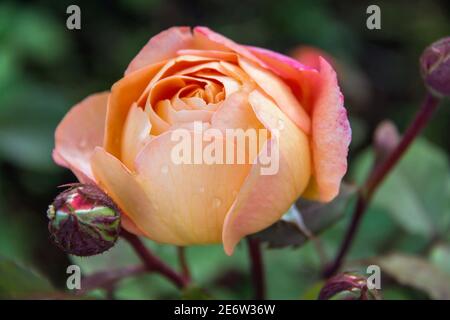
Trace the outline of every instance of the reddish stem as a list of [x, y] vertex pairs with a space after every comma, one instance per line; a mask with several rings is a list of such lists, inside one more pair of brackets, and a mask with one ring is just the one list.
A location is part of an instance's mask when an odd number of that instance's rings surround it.
[[260, 244], [259, 240], [251, 237], [247, 237], [248, 243], [250, 259], [252, 280], [255, 292], [255, 299], [260, 300], [265, 300], [265, 293], [266, 289], [265, 286], [264, 267], [261, 250]]
[[127, 240], [137, 253], [144, 263], [148, 271], [156, 272], [164, 276], [181, 289], [185, 287], [189, 284], [189, 280], [185, 277], [179, 274], [161, 260], [156, 256], [151, 253], [151, 252], [137, 236], [133, 234], [123, 231], [122, 236]]
[[183, 275], [185, 278], [190, 280], [191, 279], [191, 275], [187, 261], [186, 254], [186, 248], [184, 247], [177, 247], [178, 258], [182, 271]]
[[324, 271], [324, 277], [328, 278], [336, 273], [340, 268], [346, 255], [350, 248], [361, 220], [368, 206], [373, 195], [380, 184], [401, 158], [405, 152], [429, 121], [433, 113], [438, 108], [439, 99], [427, 93], [420, 109], [404, 134], [400, 142], [394, 150], [380, 165], [376, 167], [360, 190], [357, 202], [353, 216], [339, 251], [334, 261]]

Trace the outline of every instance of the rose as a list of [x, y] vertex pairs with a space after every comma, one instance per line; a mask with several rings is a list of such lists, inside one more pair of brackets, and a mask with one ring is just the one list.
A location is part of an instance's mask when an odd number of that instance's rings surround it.
[[[115, 201], [125, 214], [122, 227], [136, 234], [145, 236], [158, 242], [182, 245], [223, 242], [225, 250], [229, 255], [242, 237], [259, 231], [275, 223], [299, 196], [328, 202], [336, 196], [347, 165], [346, 159], [351, 132], [334, 70], [323, 58], [317, 57], [317, 66], [310, 67], [283, 55], [264, 49], [240, 45], [204, 27], [173, 27], [153, 37], [130, 63], [123, 78], [113, 85], [111, 91], [92, 95], [73, 107], [56, 129], [54, 159], [59, 164], [72, 170], [81, 182], [96, 183]], [[252, 164], [176, 164], [169, 158], [176, 143], [170, 138], [174, 130], [181, 127], [192, 130], [193, 121], [201, 121], [208, 127], [223, 130], [228, 128], [267, 129], [272, 135], [259, 147], [258, 153], [276, 148], [279, 152], [279, 169], [274, 175], [261, 175], [259, 161]]]

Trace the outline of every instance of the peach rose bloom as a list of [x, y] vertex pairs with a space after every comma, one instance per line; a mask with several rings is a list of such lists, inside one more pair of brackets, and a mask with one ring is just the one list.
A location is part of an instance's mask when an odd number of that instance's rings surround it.
[[[133, 233], [145, 236], [157, 242], [179, 245], [222, 243], [227, 254], [231, 254], [241, 238], [266, 228], [277, 221], [299, 196], [326, 202], [332, 200], [338, 193], [341, 180], [346, 171], [348, 146], [351, 138], [351, 132], [335, 72], [325, 60], [319, 57], [315, 66], [307, 66], [286, 56], [264, 49], [240, 45], [204, 27], [173, 27], [153, 37], [130, 63], [123, 78], [114, 84], [110, 91], [91, 95], [70, 110], [56, 130], [53, 157], [57, 164], [69, 168], [82, 183], [96, 183], [112, 198], [123, 211], [122, 223], [124, 228]], [[171, 151], [176, 143], [171, 140], [172, 131], [181, 127], [190, 130], [194, 121], [200, 121], [207, 127], [220, 129], [266, 129], [271, 133], [279, 129], [278, 140], [272, 134], [258, 150], [260, 154], [276, 147], [279, 151], [279, 171], [272, 175], [262, 175], [259, 161], [246, 164], [176, 164], [171, 161]]]

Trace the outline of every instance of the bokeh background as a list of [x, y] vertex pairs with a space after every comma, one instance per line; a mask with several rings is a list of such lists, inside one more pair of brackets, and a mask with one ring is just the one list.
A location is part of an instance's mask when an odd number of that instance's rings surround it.
[[[128, 63], [151, 36], [173, 25], [205, 25], [241, 43], [270, 48], [287, 54], [301, 44], [319, 47], [335, 59], [353, 130], [353, 139], [350, 151], [350, 168], [346, 181], [356, 183], [363, 179], [373, 160], [371, 149], [373, 131], [381, 120], [391, 119], [402, 132], [412, 117], [425, 92], [418, 72], [418, 57], [428, 44], [450, 33], [450, 3], [446, 1], [372, 1], [230, 0], [176, 1], [148, 0], [91, 1], [15, 1], [1, 0], [0, 5], [0, 298], [50, 297], [65, 289], [66, 267], [74, 262], [81, 266], [83, 274], [138, 263], [138, 259], [126, 244], [121, 242], [108, 253], [92, 258], [67, 257], [48, 240], [46, 208], [58, 191], [57, 185], [76, 181], [73, 175], [52, 163], [53, 130], [70, 107], [91, 93], [106, 90], [121, 77]], [[382, 295], [387, 299], [450, 298], [450, 174], [448, 157], [450, 148], [450, 105], [447, 100], [438, 111], [421, 139], [414, 146], [377, 195], [364, 220], [344, 270], [360, 270], [375, 260], [382, 266]], [[320, 279], [321, 262], [314, 245], [307, 242], [297, 248], [269, 249], [264, 252], [267, 268], [269, 298], [286, 299], [315, 298], [322, 283]], [[246, 246], [241, 245], [233, 257], [227, 257], [220, 246], [192, 247], [186, 250], [195, 281], [216, 298], [248, 299], [252, 296]], [[180, 294], [170, 283], [156, 275], [145, 275], [120, 281], [115, 287], [114, 298], [179, 298]], [[325, 254], [332, 259], [343, 235], [350, 210], [346, 210], [339, 221], [319, 235]], [[77, 3], [81, 9], [81, 30], [70, 31], [66, 27], [66, 7]], [[370, 3], [381, 6], [381, 30], [368, 30], [366, 8]], [[153, 251], [177, 268], [175, 248], [148, 242]], [[101, 298], [106, 296], [105, 290], [96, 290], [90, 297]], [[383, 259], [390, 252], [390, 260]]]

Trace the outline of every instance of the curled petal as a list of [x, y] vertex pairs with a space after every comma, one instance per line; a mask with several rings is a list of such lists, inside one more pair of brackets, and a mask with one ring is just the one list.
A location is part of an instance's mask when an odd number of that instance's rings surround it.
[[222, 35], [217, 33], [206, 27], [199, 26], [194, 28], [194, 36], [198, 38], [206, 38], [210, 42], [217, 46], [218, 50], [231, 51], [238, 53], [239, 55], [251, 60], [263, 64], [265, 64], [261, 61], [247, 49], [247, 47], [238, 44]]
[[73, 107], [66, 115], [57, 128], [55, 134], [55, 148], [53, 152], [54, 161], [60, 165], [71, 169], [81, 182], [89, 182], [93, 178], [89, 162], [90, 157], [96, 146], [101, 146], [103, 143], [107, 104], [109, 92], [104, 92], [91, 95]]
[[264, 49], [251, 47], [251, 52], [257, 56], [273, 71], [282, 77], [291, 87], [310, 116], [311, 120], [311, 139], [313, 166], [313, 178], [303, 196], [312, 199], [323, 201], [330, 201], [337, 195], [341, 180], [347, 169], [347, 160], [348, 148], [351, 138], [351, 131], [348, 120], [346, 110], [343, 105], [343, 98], [338, 85], [336, 75], [329, 63], [319, 56], [314, 64], [317, 69], [307, 66], [287, 56]]
[[178, 50], [192, 47], [193, 39], [191, 31], [189, 27], [172, 27], [151, 38], [148, 42], [131, 62], [124, 74], [127, 75], [146, 66], [172, 58], [176, 56]]
[[[268, 98], [256, 90], [249, 94], [249, 102], [258, 118], [271, 132], [272, 138], [267, 140], [264, 148], [258, 157], [259, 161], [253, 165], [235, 201], [226, 216], [222, 235], [225, 250], [227, 254], [232, 255], [235, 246], [242, 237], [259, 231], [269, 226], [278, 220], [305, 189], [311, 175], [311, 162], [308, 138], [305, 133], [301, 130]], [[263, 160], [264, 154], [272, 156], [270, 165], [275, 165], [274, 171], [262, 174], [263, 163], [268, 159]], [[275, 154], [279, 151], [279, 157]]]
[[123, 137], [121, 157], [122, 162], [132, 171], [134, 167], [134, 161], [138, 153], [142, 148], [144, 144], [148, 142], [150, 138], [150, 131], [152, 126], [146, 113], [143, 109], [134, 104], [130, 110], [128, 114], [123, 133]]
[[326, 60], [320, 58], [320, 90], [312, 112], [312, 144], [314, 167], [313, 179], [304, 196], [309, 198], [316, 199], [323, 201], [330, 201], [338, 194], [341, 181], [347, 169], [347, 159], [348, 149], [351, 139], [351, 130], [347, 116], [347, 112], [343, 105], [343, 97], [338, 86], [335, 72]]
[[117, 158], [106, 152], [103, 148], [97, 147], [92, 155], [91, 162], [92, 171], [96, 181], [107, 193], [134, 224], [125, 225], [129, 230], [136, 226], [142, 234], [150, 238], [163, 242], [178, 244], [183, 244], [182, 240], [175, 236], [171, 230], [159, 217], [155, 215], [155, 207], [133, 175]]
[[127, 116], [130, 109], [134, 102], [136, 102], [149, 82], [164, 64], [164, 62], [151, 65], [126, 76], [114, 84], [111, 90], [111, 94], [108, 105], [106, 126], [105, 131], [105, 137], [104, 146], [107, 151], [116, 157], [120, 157], [122, 140], [122, 134]]
[[316, 95], [317, 88], [319, 81], [319, 77], [318, 70], [300, 63], [300, 62], [282, 54], [265, 49], [254, 47], [248, 47], [251, 52], [261, 61], [265, 64], [261, 65], [264, 66], [282, 78], [291, 88], [294, 94], [298, 99], [305, 110], [310, 114]]
[[290, 88], [277, 76], [269, 71], [257, 66], [246, 59], [239, 59], [239, 64], [255, 81], [268, 95], [272, 97], [282, 111], [301, 129], [308, 134], [310, 133], [310, 120], [309, 116], [300, 104], [297, 99], [293, 94]]

